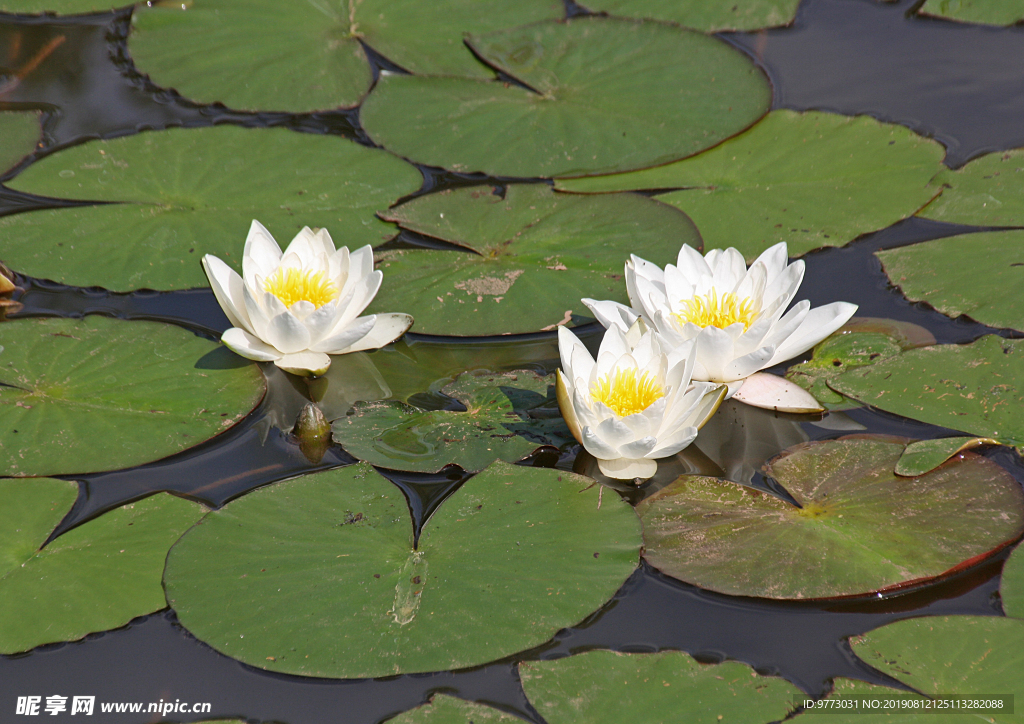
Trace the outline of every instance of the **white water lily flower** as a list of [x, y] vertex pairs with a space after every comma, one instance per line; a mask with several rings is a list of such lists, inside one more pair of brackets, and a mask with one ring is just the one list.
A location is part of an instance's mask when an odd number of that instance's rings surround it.
[[562, 370], [558, 371], [557, 388], [559, 405], [566, 422], [576, 438], [598, 461], [601, 472], [610, 477], [624, 479], [651, 477], [657, 470], [656, 459], [674, 455], [692, 442], [701, 427], [716, 410], [726, 392], [725, 386], [704, 382], [690, 382], [694, 359], [692, 342], [668, 352], [664, 350], [662, 341], [653, 330], [642, 331], [639, 323], [625, 332], [614, 326], [610, 327], [603, 337], [596, 362], [576, 336], [563, 326], [558, 328]]
[[359, 316], [372, 300], [380, 287], [383, 273], [373, 270], [373, 252], [369, 245], [350, 253], [347, 247], [336, 248], [328, 232], [324, 228], [314, 233], [307, 226], [298, 233], [283, 253], [271, 235], [259, 222], [253, 220], [244, 248], [241, 277], [217, 257], [205, 255], [202, 263], [218, 301], [233, 327], [225, 332], [220, 341], [239, 355], [256, 361], [272, 361], [287, 372], [306, 376], [323, 374], [331, 364], [329, 354], [340, 354], [382, 347], [398, 338], [412, 325], [413, 318], [406, 314], [382, 314]]
[[788, 265], [787, 245], [783, 242], [766, 249], [748, 269], [738, 249], [712, 250], [703, 256], [685, 243], [678, 254], [678, 265], [667, 265], [665, 269], [633, 255], [625, 266], [625, 279], [631, 308], [613, 301], [582, 300], [604, 326], [628, 329], [639, 317], [655, 329], [671, 347], [694, 341], [697, 345], [693, 379], [728, 384], [730, 398], [750, 378], [752, 383], [736, 399], [756, 406], [789, 411], [821, 410], [820, 405], [804, 390], [782, 378], [757, 372], [802, 354], [843, 325], [857, 311], [857, 305], [837, 301], [811, 310], [809, 301], [800, 301], [786, 312], [804, 277], [804, 262], [800, 259]]

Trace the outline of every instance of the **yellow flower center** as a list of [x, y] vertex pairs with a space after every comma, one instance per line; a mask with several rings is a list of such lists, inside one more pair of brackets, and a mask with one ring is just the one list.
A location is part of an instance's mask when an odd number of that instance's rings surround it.
[[336, 298], [338, 291], [324, 271], [309, 271], [292, 268], [279, 268], [265, 280], [264, 289], [274, 295], [287, 307], [299, 301], [308, 301], [318, 308]]
[[712, 326], [723, 329], [737, 322], [742, 323], [745, 331], [753, 324], [760, 310], [755, 308], [752, 298], [740, 299], [736, 294], [726, 293], [719, 297], [716, 290], [712, 289], [707, 295], [694, 297], [681, 301], [682, 309], [673, 316], [682, 324], [690, 322], [702, 328]]
[[649, 373], [645, 372], [638, 377], [635, 369], [618, 369], [613, 374], [604, 376], [593, 383], [590, 390], [591, 396], [605, 404], [621, 417], [641, 412], [663, 396], [663, 389]]

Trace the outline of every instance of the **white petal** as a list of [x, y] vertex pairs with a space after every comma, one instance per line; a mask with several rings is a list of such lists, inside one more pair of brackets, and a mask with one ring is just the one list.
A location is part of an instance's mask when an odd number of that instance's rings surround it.
[[768, 366], [775, 352], [775, 347], [769, 345], [737, 358], [732, 361], [725, 367], [723, 379], [717, 381], [732, 381], [746, 378], [761, 369]]
[[637, 478], [651, 478], [657, 471], [657, 461], [647, 459], [627, 459], [623, 458], [611, 459], [598, 458], [598, 466], [602, 474], [610, 478], [625, 480], [631, 480]]
[[348, 298], [345, 308], [338, 321], [338, 331], [360, 315], [372, 301], [381, 286], [383, 275], [381, 271], [376, 270], [356, 282], [352, 288], [352, 296]]
[[658, 441], [654, 436], [648, 436], [619, 446], [618, 451], [622, 457], [634, 459], [647, 457], [649, 453], [655, 449]]
[[278, 359], [282, 356], [281, 352], [266, 344], [246, 331], [236, 327], [226, 331], [221, 338], [222, 343], [237, 354], [248, 359], [260, 361], [272, 361]]
[[704, 258], [699, 252], [685, 243], [681, 248], [677, 260], [677, 267], [691, 284], [696, 288], [702, 278], [713, 278], [713, 273]]
[[331, 363], [330, 357], [322, 353], [306, 351], [286, 355], [275, 361], [275, 365], [289, 373], [301, 376], [317, 376], [325, 374]]
[[224, 312], [232, 326], [242, 328], [251, 333], [254, 332], [249, 319], [245, 304], [242, 278], [224, 262], [212, 255], [205, 255], [202, 260], [202, 264], [218, 303]]
[[[259, 338], [266, 341], [267, 337], [267, 326], [269, 322], [269, 317], [257, 300], [256, 296], [248, 284], [243, 284], [243, 298], [247, 314], [249, 318], [253, 332]], [[260, 293], [261, 297], [267, 293]]]
[[307, 269], [315, 265], [318, 257], [323, 249], [322, 245], [315, 237], [311, 229], [305, 225], [289, 244], [284, 251], [283, 256], [288, 257], [292, 254], [298, 257], [300, 266]]
[[624, 305], [613, 301], [601, 301], [585, 298], [580, 300], [589, 308], [596, 318], [604, 327], [617, 326], [626, 331], [637, 320], [637, 313]]
[[768, 373], [758, 372], [748, 377], [733, 397], [737, 400], [756, 407], [790, 413], [811, 413], [824, 411], [824, 409], [807, 391], [786, 379]]
[[371, 246], [367, 245], [350, 253], [350, 264], [349, 273], [358, 280], [367, 277], [372, 272], [374, 263], [373, 256], [373, 251]]
[[330, 302], [318, 308], [302, 320], [310, 334], [310, 344], [311, 348], [321, 341], [336, 326], [336, 322], [342, 311], [335, 302]]
[[607, 329], [602, 338], [598, 352], [598, 361], [600, 367], [601, 357], [609, 357], [615, 360], [622, 356], [630, 353], [630, 349], [625, 338], [624, 331], [614, 326]]
[[767, 309], [773, 305], [779, 305], [776, 311], [782, 313], [795, 296], [802, 282], [805, 270], [805, 265], [801, 259], [791, 264], [777, 277], [773, 280], [769, 280], [765, 288], [764, 299], [764, 305]]
[[732, 291], [745, 276], [747, 269], [743, 255], [735, 248], [731, 247], [722, 251], [714, 271], [714, 283], [716, 288], [723, 291]]
[[291, 305], [287, 310], [300, 321], [305, 321], [317, 308], [313, 303], [306, 300], [299, 300]]
[[322, 247], [324, 253], [329, 258], [334, 255], [336, 251], [336, 247], [329, 233], [326, 228], [321, 228], [315, 233], [314, 237], [315, 241]]
[[267, 334], [265, 341], [272, 345], [283, 353], [288, 354], [309, 350], [310, 340], [310, 334], [304, 325], [289, 312], [285, 312], [277, 315], [270, 320], [267, 326]]
[[617, 454], [616, 448], [605, 442], [589, 425], [582, 428], [582, 443], [585, 449], [592, 455], [597, 458], [614, 458]]
[[249, 286], [253, 286], [253, 280], [256, 274], [266, 277], [270, 275], [279, 264], [282, 254], [281, 250], [273, 237], [259, 221], [253, 220], [248, 233], [243, 252], [243, 278]]
[[578, 442], [582, 443], [582, 431], [579, 416], [577, 415], [573, 398], [571, 382], [567, 379], [561, 370], [556, 370], [556, 398], [558, 402], [559, 408], [568, 427]]
[[764, 264], [767, 274], [767, 283], [770, 284], [786, 269], [788, 260], [788, 251], [786, 242], [779, 242], [761, 253], [755, 261], [754, 264], [759, 262]]
[[[694, 370], [694, 377], [708, 381], [722, 382], [727, 381], [725, 370], [734, 357], [733, 340], [731, 336], [723, 330], [713, 327], [706, 327], [700, 331], [696, 339], [696, 364]], [[701, 366], [708, 377], [697, 377]]]
[[695, 290], [694, 286], [688, 280], [678, 268], [672, 265], [668, 265], [665, 270], [665, 278], [666, 294], [669, 310], [674, 312], [677, 311], [681, 302], [689, 300], [694, 296]]
[[395, 341], [405, 333], [412, 325], [414, 321], [412, 316], [401, 313], [382, 313], [359, 318], [354, 323], [360, 323], [364, 320], [373, 319], [373, 326], [363, 337], [338, 353], [347, 353], [380, 348]]
[[777, 349], [768, 366], [790, 359], [806, 351], [846, 323], [858, 309], [857, 305], [844, 302], [835, 302], [810, 310], [799, 326]]
[[627, 268], [632, 269], [632, 273], [635, 277], [642, 278], [652, 284], [655, 288], [664, 293], [665, 289], [664, 278], [664, 272], [658, 265], [648, 261], [635, 255], [631, 255], [630, 259], [627, 263]]
[[328, 274], [331, 279], [338, 287], [340, 292], [344, 288], [350, 277], [350, 259], [348, 247], [342, 247], [328, 256]]
[[691, 426], [689, 427], [679, 427], [673, 430], [670, 434], [659, 439], [658, 445], [647, 456], [653, 459], [668, 457], [675, 454], [689, 445], [698, 435], [698, 429]]

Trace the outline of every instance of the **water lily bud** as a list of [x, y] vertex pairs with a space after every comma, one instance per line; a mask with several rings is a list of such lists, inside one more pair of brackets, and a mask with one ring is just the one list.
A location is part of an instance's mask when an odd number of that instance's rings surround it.
[[300, 448], [305, 456], [311, 463], [316, 464], [320, 462], [331, 443], [331, 426], [318, 406], [313, 403], [307, 403], [297, 417], [292, 433], [298, 440]]

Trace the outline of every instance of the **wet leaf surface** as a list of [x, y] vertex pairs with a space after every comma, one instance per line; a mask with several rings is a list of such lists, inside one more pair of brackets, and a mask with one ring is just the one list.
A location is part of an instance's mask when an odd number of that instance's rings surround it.
[[772, 93], [762, 72], [744, 55], [715, 38], [667, 24], [590, 16], [557, 22], [546, 22], [497, 33], [470, 36], [466, 41], [478, 56], [523, 85], [449, 77], [384, 76], [359, 110], [362, 124], [376, 143], [414, 161], [459, 172], [484, 172], [495, 176], [528, 178], [577, 175], [642, 168], [687, 156], [711, 146], [750, 125], [767, 111]]
[[524, 720], [483, 704], [469, 701], [444, 694], [436, 694], [425, 704], [386, 720], [390, 724], [518, 724]]
[[[174, 541], [206, 512], [202, 506], [164, 493], [160, 493], [113, 510], [62, 535], [37, 552], [50, 531], [42, 532], [46, 524], [68, 512], [75, 498], [77, 484], [45, 479], [28, 481], [0, 481], [0, 493], [3, 497], [3, 547], [4, 569], [0, 569], [0, 653], [9, 654], [28, 650], [45, 643], [80, 639], [90, 633], [120, 627], [136, 617], [166, 607], [161, 579], [166, 553]], [[21, 526], [27, 518], [33, 524], [30, 534], [26, 529], [10, 538], [11, 526]], [[26, 518], [12, 518], [21, 511]]]
[[953, 437], [919, 441], [908, 445], [899, 459], [895, 467], [895, 472], [902, 476], [913, 476], [922, 475], [936, 468], [955, 455], [965, 450], [987, 444], [999, 444], [995, 441], [987, 438], [967, 437]]
[[737, 247], [750, 262], [773, 244], [786, 240], [792, 257], [823, 246], [841, 246], [862, 234], [886, 227], [913, 214], [941, 191], [929, 182], [940, 169], [944, 151], [941, 145], [900, 126], [880, 123], [866, 116], [849, 117], [824, 113], [777, 110], [747, 131], [713, 149], [682, 161], [636, 172], [592, 178], [558, 180], [556, 189], [587, 193], [630, 190], [684, 189], [658, 195], [658, 199], [682, 209], [694, 220], [708, 248]]
[[[1024, 531], [1024, 493], [1009, 474], [987, 459], [970, 453], [918, 478], [897, 477], [892, 471], [904, 448], [902, 444], [865, 439], [817, 441], [794, 447], [766, 466], [766, 474], [781, 484], [804, 507], [798, 508], [772, 497], [712, 478], [685, 476], [640, 503], [636, 509], [644, 522], [645, 558], [663, 572], [698, 586], [728, 594], [774, 598], [822, 598], [856, 595], [933, 578], [1000, 547]], [[799, 565], [778, 566], [779, 559], [800, 561]]]
[[935, 177], [934, 182], [945, 187], [942, 194], [918, 214], [922, 217], [946, 222], [987, 226], [1024, 226], [1024, 197], [1021, 192], [1024, 187], [1024, 150], [1011, 150], [987, 154], [974, 160], [957, 170], [944, 169]]
[[207, 440], [236, 423], [258, 404], [266, 388], [260, 369], [223, 348], [178, 327], [143, 321], [128, 322], [92, 316], [81, 319], [26, 319], [0, 324], [0, 428], [1, 474], [10, 476], [77, 474], [130, 467], [162, 458]]
[[555, 470], [511, 466], [499, 461], [461, 486], [429, 517], [414, 549], [412, 525], [404, 495], [365, 463], [306, 476], [257, 490], [212, 513], [177, 543], [169, 556], [164, 580], [169, 600], [184, 627], [221, 652], [256, 667], [284, 673], [337, 678], [363, 678], [475, 666], [542, 643], [560, 629], [575, 624], [610, 598], [635, 568], [640, 545], [639, 522], [629, 504], [612, 497], [599, 502], [599, 487], [586, 478]]
[[[452, 462], [467, 471], [481, 470], [497, 458], [511, 463], [521, 459], [543, 444], [543, 426], [530, 418], [527, 411], [550, 401], [548, 390], [554, 386], [554, 376], [542, 377], [525, 370], [501, 374], [480, 370], [464, 373], [441, 390], [442, 394], [456, 400], [465, 407], [465, 411], [433, 410], [427, 411], [396, 401], [357, 403], [349, 415], [334, 421], [333, 437], [353, 456], [385, 468], [423, 472], [435, 472]], [[561, 440], [572, 436], [565, 428]], [[520, 434], [533, 432], [529, 439]]]
[[[36, 112], [14, 112], [2, 111], [0, 115], [0, 172], [8, 170], [30, 153], [34, 151], [37, 143], [41, 141], [42, 131], [40, 124], [40, 114]], [[0, 80], [0, 89], [3, 84]]]
[[790, 24], [795, 16], [798, 0], [742, 0], [738, 2], [708, 2], [704, 0], [586, 0], [585, 5], [590, 10], [625, 17], [646, 18], [677, 23], [683, 26], [709, 32], [729, 30], [749, 30]]
[[591, 651], [557, 660], [523, 662], [519, 667], [520, 677], [529, 700], [549, 724], [566, 724], [585, 721], [591, 724], [618, 724], [627, 721], [643, 724], [680, 721], [696, 724], [724, 722], [767, 722], [781, 720], [792, 708], [792, 702], [800, 693], [796, 687], [780, 678], [758, 676], [747, 665], [732, 662], [715, 665], [700, 664], [687, 654], [680, 652], [664, 652], [652, 654], [626, 654], [609, 651]]
[[503, 199], [488, 186], [470, 187], [421, 197], [382, 214], [401, 227], [465, 247], [467, 252], [413, 249], [377, 252], [377, 268], [384, 272], [385, 284], [367, 312], [415, 308], [414, 333], [473, 336], [537, 332], [571, 322], [574, 314], [589, 317], [590, 311], [580, 302], [581, 296], [627, 302], [622, 269], [631, 252], [659, 264], [672, 262], [681, 243], [700, 244], [700, 236], [686, 215], [667, 205], [632, 194], [590, 197], [554, 193], [545, 184], [509, 185]]
[[878, 332], [837, 332], [815, 346], [811, 360], [790, 367], [786, 373], [786, 378], [807, 390], [823, 405], [832, 410], [841, 410], [859, 407], [858, 403], [847, 398], [831, 389], [827, 381], [835, 379], [846, 370], [863, 367], [899, 354], [902, 350], [897, 341], [888, 335]]
[[296, 133], [285, 129], [249, 129], [222, 126], [196, 129], [174, 129], [88, 143], [62, 151], [33, 164], [7, 184], [19, 190], [50, 197], [102, 202], [128, 202], [89, 207], [36, 211], [0, 218], [0, 231], [5, 237], [4, 259], [13, 269], [28, 275], [80, 286], [101, 286], [114, 291], [141, 289], [180, 289], [209, 286], [199, 262], [205, 253], [216, 255], [239, 271], [246, 233], [253, 218], [260, 220], [283, 245], [304, 226], [328, 228], [340, 245], [354, 249], [365, 244], [378, 244], [394, 235], [394, 228], [376, 218], [375, 211], [420, 188], [422, 176], [414, 167], [381, 150], [368, 148], [335, 136]]

